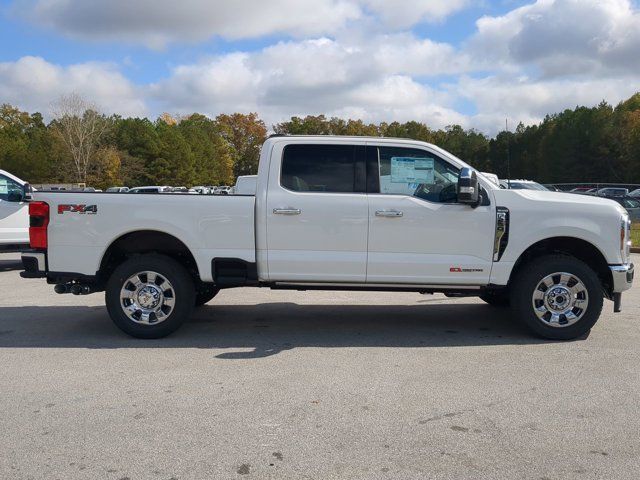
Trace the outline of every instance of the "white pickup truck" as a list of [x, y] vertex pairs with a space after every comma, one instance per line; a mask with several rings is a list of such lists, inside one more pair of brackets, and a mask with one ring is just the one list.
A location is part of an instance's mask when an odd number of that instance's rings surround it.
[[105, 290], [108, 313], [119, 328], [134, 337], [157, 338], [174, 332], [190, 315], [194, 307], [209, 301], [223, 288], [250, 286], [299, 290], [366, 290], [440, 292], [450, 296], [478, 296], [493, 306], [512, 305], [513, 315], [537, 334], [551, 339], [571, 339], [588, 332], [600, 316], [604, 297], [614, 301], [614, 311], [620, 311], [621, 293], [631, 287], [634, 269], [630, 261], [630, 225], [627, 213], [615, 202], [599, 198], [550, 192], [501, 189], [450, 153], [424, 142], [385, 138], [289, 136], [271, 136], [262, 147], [255, 195], [203, 196], [108, 193], [36, 193], [30, 206], [32, 251], [23, 254], [24, 278], [45, 277], [59, 293], [86, 294]]
[[0, 170], [0, 253], [28, 249], [29, 245], [29, 225], [28, 206], [25, 200], [25, 190], [26, 182], [4, 170]]

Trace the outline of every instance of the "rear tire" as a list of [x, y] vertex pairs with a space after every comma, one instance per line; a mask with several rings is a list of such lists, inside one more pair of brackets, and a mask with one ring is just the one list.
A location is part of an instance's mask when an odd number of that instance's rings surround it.
[[534, 333], [544, 338], [556, 340], [571, 340], [588, 333], [598, 319], [602, 310], [604, 293], [602, 285], [596, 273], [585, 263], [573, 257], [561, 255], [549, 255], [540, 257], [525, 265], [518, 271], [511, 288], [511, 302], [514, 314]]
[[130, 258], [117, 267], [107, 282], [105, 296], [107, 309], [112, 320], [122, 331], [136, 338], [155, 339], [164, 337], [174, 332], [191, 316], [195, 301], [195, 291], [192, 278], [181, 264], [169, 257], [156, 254], [146, 254]]
[[195, 301], [195, 306], [197, 307], [202, 306], [206, 304], [210, 301], [219, 293], [220, 289], [209, 285], [204, 285], [196, 292]]

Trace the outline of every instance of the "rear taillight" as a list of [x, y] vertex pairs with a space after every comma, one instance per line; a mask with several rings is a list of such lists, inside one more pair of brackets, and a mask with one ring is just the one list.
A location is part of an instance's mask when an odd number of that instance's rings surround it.
[[30, 226], [29, 230], [30, 242], [30, 247], [34, 249], [46, 249], [48, 244], [47, 233], [47, 229], [49, 222], [49, 205], [44, 202], [29, 202], [29, 208]]

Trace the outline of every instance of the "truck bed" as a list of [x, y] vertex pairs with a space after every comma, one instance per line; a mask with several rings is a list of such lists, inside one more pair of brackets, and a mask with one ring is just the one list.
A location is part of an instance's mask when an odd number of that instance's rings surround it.
[[235, 258], [255, 263], [255, 197], [238, 195], [228, 196], [215, 196], [168, 194], [87, 193], [65, 192], [35, 192], [33, 200], [47, 203], [50, 208], [50, 221], [48, 229], [48, 271], [53, 272], [72, 272], [87, 275], [95, 275], [106, 249], [115, 240], [129, 233], [143, 230], [160, 231], [174, 236], [186, 245], [193, 254], [202, 280], [212, 281], [211, 262], [212, 258]]

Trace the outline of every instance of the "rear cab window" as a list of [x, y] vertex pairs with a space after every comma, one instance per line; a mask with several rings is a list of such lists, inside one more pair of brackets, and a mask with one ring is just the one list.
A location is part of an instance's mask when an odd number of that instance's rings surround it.
[[282, 187], [295, 192], [338, 193], [366, 193], [364, 145], [332, 144], [288, 144], [284, 149], [282, 160], [280, 183]]

